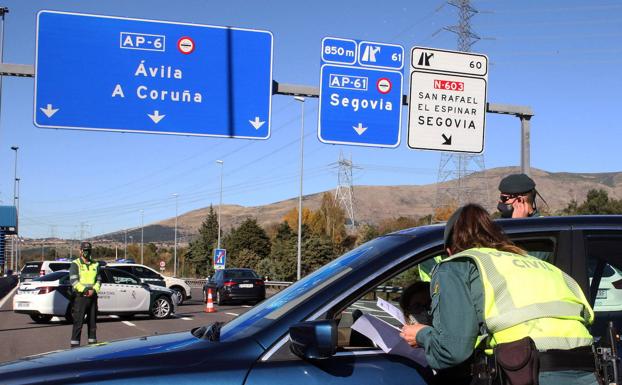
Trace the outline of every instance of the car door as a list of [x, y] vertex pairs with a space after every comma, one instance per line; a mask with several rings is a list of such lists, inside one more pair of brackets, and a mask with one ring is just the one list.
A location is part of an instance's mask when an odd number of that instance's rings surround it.
[[150, 291], [141, 283], [138, 278], [126, 272], [117, 269], [109, 268], [103, 270], [106, 275], [106, 282], [102, 282], [101, 296], [98, 302], [99, 310], [103, 312], [145, 312], [149, 310], [150, 302]]

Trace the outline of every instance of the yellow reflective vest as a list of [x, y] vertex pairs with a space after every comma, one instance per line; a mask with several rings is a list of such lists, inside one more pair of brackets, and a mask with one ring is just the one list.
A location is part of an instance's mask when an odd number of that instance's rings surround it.
[[487, 331], [487, 347], [491, 348], [500, 343], [513, 342], [529, 335], [534, 341], [538, 350], [559, 349], [570, 349], [591, 344], [593, 339], [586, 327], [593, 322], [594, 314], [581, 289], [575, 280], [553, 265], [531, 256], [525, 256], [488, 248], [473, 248], [454, 255], [440, 262], [444, 263], [459, 258], [468, 258], [474, 262], [479, 272], [483, 286], [484, 300], [484, 320]]
[[72, 264], [75, 264], [77, 268], [74, 267], [70, 268], [70, 281], [72, 286], [77, 293], [82, 293], [89, 289], [93, 289], [97, 293], [99, 292], [101, 284], [101, 279], [99, 273], [99, 262], [83, 263], [80, 257], [72, 261]]

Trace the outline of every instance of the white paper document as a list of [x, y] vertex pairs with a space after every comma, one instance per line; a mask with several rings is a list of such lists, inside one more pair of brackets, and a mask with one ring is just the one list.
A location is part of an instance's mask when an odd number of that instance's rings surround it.
[[377, 298], [377, 306], [399, 321], [400, 321], [402, 325], [405, 325], [406, 323], [404, 316], [402, 311], [395, 306], [389, 302], [380, 298]]
[[423, 348], [413, 348], [399, 335], [402, 330], [370, 314], [363, 314], [352, 324], [352, 329], [357, 331], [367, 337], [371, 340], [386, 353], [398, 355], [408, 358], [423, 366], [428, 367]]

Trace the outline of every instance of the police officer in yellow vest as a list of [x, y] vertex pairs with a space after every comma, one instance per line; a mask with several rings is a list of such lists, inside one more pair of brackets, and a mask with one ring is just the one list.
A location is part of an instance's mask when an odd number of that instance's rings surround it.
[[97, 342], [96, 333], [97, 307], [97, 297], [101, 284], [100, 263], [92, 261], [92, 246], [90, 242], [82, 242], [80, 246], [80, 257], [73, 260], [70, 269], [70, 282], [74, 291], [74, 296], [72, 312], [73, 322], [73, 327], [71, 339], [71, 348], [80, 346], [81, 334], [85, 314], [87, 315], [88, 329], [88, 343], [92, 344]]
[[420, 324], [403, 326], [401, 335], [410, 345], [424, 348], [429, 365], [434, 369], [441, 370], [467, 364], [481, 351], [494, 356], [496, 365], [476, 365], [474, 373], [484, 379], [489, 372], [484, 369], [496, 366], [491, 381], [482, 383], [503, 384], [518, 383], [548, 385], [597, 384], [592, 347], [593, 339], [586, 327], [593, 322], [594, 314], [578, 284], [569, 276], [553, 265], [530, 256], [511, 242], [481, 206], [470, 204], [458, 209], [452, 216], [445, 227], [445, 246], [449, 254], [433, 271], [431, 285], [433, 327]]

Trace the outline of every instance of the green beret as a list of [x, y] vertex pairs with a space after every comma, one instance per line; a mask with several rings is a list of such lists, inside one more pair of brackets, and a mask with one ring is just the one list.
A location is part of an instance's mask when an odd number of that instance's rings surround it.
[[530, 177], [525, 174], [512, 174], [507, 176], [501, 180], [499, 186], [499, 190], [501, 193], [512, 194], [516, 194], [525, 193], [535, 189], [535, 183]]

